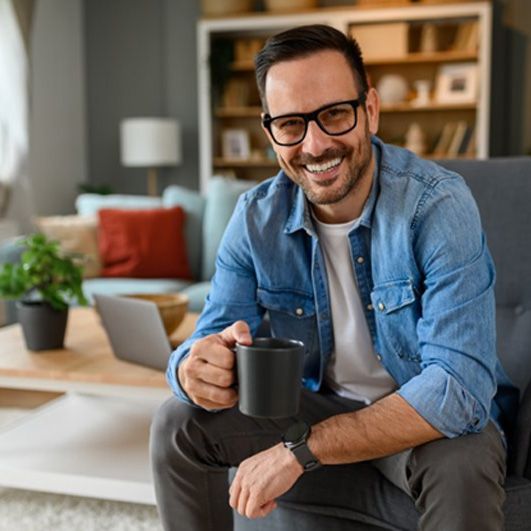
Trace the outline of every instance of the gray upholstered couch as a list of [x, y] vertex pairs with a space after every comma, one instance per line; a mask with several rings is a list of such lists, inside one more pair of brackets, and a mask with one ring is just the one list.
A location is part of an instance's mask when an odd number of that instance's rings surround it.
[[[497, 283], [496, 287], [497, 309], [498, 351], [506, 370], [520, 389], [522, 396], [516, 431], [513, 436], [510, 469], [506, 484], [507, 499], [504, 507], [507, 531], [531, 531], [531, 206], [531, 157], [507, 159], [495, 159], [487, 161], [448, 161], [443, 165], [462, 174], [468, 182], [479, 205], [490, 249], [497, 267]], [[386, 480], [374, 469], [367, 464], [368, 474], [373, 473], [376, 488], [385, 494], [385, 502], [379, 509], [387, 516], [383, 522], [373, 514], [362, 514], [356, 510], [356, 497], [371, 497], [371, 491], [361, 491], [356, 484], [356, 476], [348, 465], [323, 468], [302, 478], [280, 503], [278, 508], [265, 519], [251, 520], [236, 516], [235, 527], [238, 531], [297, 530], [327, 531], [392, 529], [399, 530], [416, 530], [418, 515], [412, 501], [401, 491]]]

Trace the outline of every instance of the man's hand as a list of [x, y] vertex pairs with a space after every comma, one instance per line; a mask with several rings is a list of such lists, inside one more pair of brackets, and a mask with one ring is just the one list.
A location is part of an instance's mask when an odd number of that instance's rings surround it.
[[238, 321], [218, 334], [214, 334], [198, 340], [192, 345], [189, 356], [178, 367], [178, 378], [182, 387], [194, 403], [206, 409], [226, 409], [234, 406], [238, 400], [238, 395], [232, 384], [236, 381], [235, 368], [235, 354], [231, 349], [238, 343], [248, 345], [252, 343], [249, 327], [244, 321]]
[[239, 465], [237, 473], [230, 487], [230, 506], [243, 516], [251, 518], [265, 517], [277, 507], [275, 499], [288, 491], [303, 473], [303, 468], [289, 449], [280, 443], [245, 460]]

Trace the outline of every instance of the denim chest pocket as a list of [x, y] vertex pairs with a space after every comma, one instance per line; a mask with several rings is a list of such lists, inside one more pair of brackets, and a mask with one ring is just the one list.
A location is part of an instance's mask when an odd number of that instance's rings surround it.
[[418, 362], [420, 358], [416, 329], [420, 308], [420, 302], [417, 298], [413, 282], [409, 279], [401, 279], [376, 285], [371, 294], [371, 301], [374, 308], [377, 327], [379, 331], [380, 341], [389, 348], [400, 358], [404, 360]]
[[269, 314], [271, 325], [271, 329], [274, 336], [297, 339], [303, 342], [305, 346], [305, 354], [308, 355], [315, 348], [317, 336], [317, 322], [315, 308], [315, 304], [312, 296], [293, 290], [270, 290], [259, 288], [257, 290], [257, 299], [259, 304], [266, 309]]

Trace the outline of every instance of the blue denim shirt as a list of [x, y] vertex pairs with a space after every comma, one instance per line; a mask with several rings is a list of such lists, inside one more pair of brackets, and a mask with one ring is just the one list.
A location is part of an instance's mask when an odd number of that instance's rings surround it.
[[[387, 145], [374, 136], [372, 141], [376, 164], [372, 188], [357, 227], [349, 234], [353, 263], [369, 329], [377, 355], [398, 386], [397, 392], [426, 420], [448, 438], [480, 431], [491, 417], [498, 421], [504, 405], [496, 400], [497, 386], [510, 389], [511, 385], [497, 358], [495, 344], [494, 267], [485, 241], [476, 204], [462, 177], [403, 149]], [[333, 335], [325, 264], [306, 198], [302, 190], [281, 171], [276, 177], [262, 183], [241, 196], [221, 243], [210, 293], [194, 334], [172, 354], [167, 373], [168, 382], [178, 399], [189, 401], [176, 378], [177, 366], [197, 339], [220, 331], [237, 320], [246, 320], [254, 334], [267, 310], [273, 335], [299, 339], [305, 343], [304, 385], [311, 390], [319, 391], [333, 347]]]

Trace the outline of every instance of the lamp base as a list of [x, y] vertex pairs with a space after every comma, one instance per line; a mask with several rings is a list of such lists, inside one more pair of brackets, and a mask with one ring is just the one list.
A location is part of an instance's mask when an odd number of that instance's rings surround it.
[[155, 197], [158, 196], [158, 186], [157, 181], [158, 173], [156, 168], [149, 168], [147, 178], [147, 187], [148, 195]]

